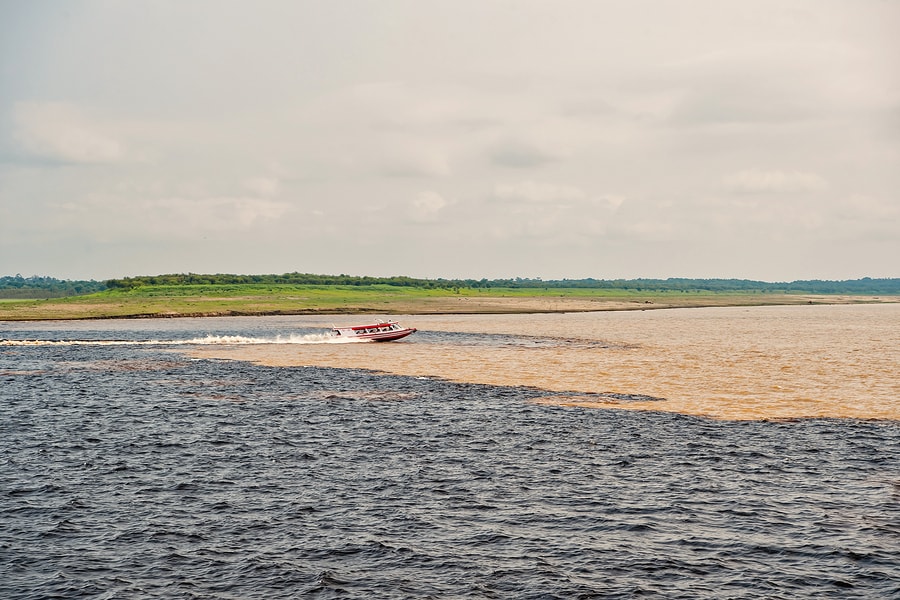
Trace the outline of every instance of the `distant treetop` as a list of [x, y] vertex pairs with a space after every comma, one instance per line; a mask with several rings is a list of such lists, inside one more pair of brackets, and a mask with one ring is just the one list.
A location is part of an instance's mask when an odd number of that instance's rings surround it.
[[110, 288], [132, 288], [142, 286], [167, 285], [230, 285], [243, 284], [344, 285], [348, 286], [385, 285], [434, 289], [471, 288], [475, 289], [500, 288], [528, 289], [543, 288], [581, 288], [649, 291], [685, 291], [791, 293], [831, 294], [900, 294], [900, 279], [878, 279], [866, 278], [854, 280], [834, 281], [811, 280], [777, 283], [738, 279], [690, 279], [686, 278], [611, 280], [589, 278], [581, 279], [544, 280], [539, 278], [481, 279], [420, 279], [403, 276], [385, 277], [310, 274], [294, 272], [280, 275], [176, 274], [137, 277], [109, 280], [104, 283]]
[[11, 298], [33, 299], [61, 297], [89, 294], [108, 289], [104, 282], [88, 281], [61, 280], [50, 277], [33, 276], [25, 278], [18, 274], [14, 276], [8, 276], [0, 277], [0, 298], [12, 299]]
[[171, 274], [110, 279], [104, 282], [67, 280], [36, 276], [26, 278], [20, 275], [0, 277], [0, 298], [48, 298], [90, 294], [110, 289], [130, 289], [147, 286], [224, 285], [331, 285], [354, 286], [383, 285], [432, 289], [482, 289], [501, 288], [524, 289], [601, 289], [648, 292], [680, 291], [687, 292], [740, 292], [873, 295], [900, 295], [900, 278], [867, 278], [838, 281], [808, 280], [776, 283], [739, 279], [691, 279], [687, 278], [610, 280], [589, 278], [579, 279], [544, 280], [539, 278], [479, 279], [422, 279], [403, 276], [385, 277], [310, 274], [294, 272], [279, 275], [189, 274]]

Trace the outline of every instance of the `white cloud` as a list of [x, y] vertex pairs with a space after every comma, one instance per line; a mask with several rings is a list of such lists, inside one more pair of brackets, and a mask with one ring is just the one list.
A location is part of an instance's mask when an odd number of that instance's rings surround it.
[[853, 194], [839, 205], [840, 212], [839, 217], [843, 219], [864, 220], [874, 219], [884, 225], [895, 228], [900, 220], [900, 197], [894, 196], [891, 200], [881, 197], [875, 197], [859, 194]]
[[896, 241], [898, 237], [898, 223], [900, 223], [900, 197], [877, 197], [859, 194], [853, 194], [847, 197], [840, 198], [833, 210], [833, 214], [830, 220], [833, 230], [833, 239], [847, 239], [862, 240], [879, 239]]
[[277, 220], [291, 208], [287, 203], [252, 197], [214, 197], [200, 199], [166, 198], [150, 202], [148, 208], [173, 217], [177, 217], [198, 230], [239, 230], [248, 229], [261, 222]]
[[524, 181], [517, 183], [496, 185], [493, 192], [493, 199], [521, 203], [552, 204], [568, 205], [584, 202], [587, 198], [587, 194], [582, 190], [573, 186], [539, 183], [532, 181]]
[[462, 90], [439, 86], [415, 84], [411, 82], [395, 80], [367, 83], [350, 86], [327, 100], [330, 105], [351, 109], [351, 114], [362, 117], [366, 121], [383, 128], [408, 130], [436, 124], [445, 124], [463, 118], [470, 109], [463, 100]]
[[244, 180], [243, 185], [246, 189], [261, 196], [269, 196], [276, 195], [279, 191], [281, 186], [279, 179], [272, 177], [264, 177], [255, 177]]
[[18, 103], [14, 109], [15, 137], [24, 151], [39, 158], [78, 163], [101, 163], [114, 162], [124, 158], [124, 149], [121, 143], [104, 132], [102, 127], [88, 118], [74, 106], [69, 104], [47, 102], [49, 103]]
[[728, 175], [723, 178], [723, 182], [726, 188], [731, 191], [745, 193], [798, 193], [822, 191], [828, 188], [828, 182], [817, 174], [808, 172], [750, 169]]
[[561, 154], [547, 148], [531, 143], [518, 140], [504, 140], [493, 147], [489, 153], [491, 162], [495, 165], [516, 168], [530, 168], [540, 166], [557, 161], [561, 158]]
[[71, 201], [59, 204], [55, 215], [59, 225], [70, 232], [77, 230], [92, 232], [98, 239], [142, 238], [146, 237], [175, 238], [195, 238], [202, 235], [246, 232], [266, 223], [275, 222], [290, 211], [290, 204], [265, 198], [232, 196], [196, 198], [170, 197], [135, 199], [126, 199], [105, 195], [95, 194], [83, 201]]
[[380, 163], [379, 171], [383, 174], [392, 177], [425, 177], [429, 178], [444, 177], [450, 175], [451, 171], [447, 158], [440, 150], [424, 146], [418, 146], [412, 142], [403, 145], [389, 144], [387, 150], [379, 157]]
[[432, 191], [423, 191], [416, 196], [409, 204], [409, 209], [408, 214], [413, 221], [420, 222], [433, 222], [437, 221], [441, 211], [450, 204], [443, 196], [436, 192]]
[[538, 182], [527, 180], [523, 182], [496, 184], [489, 199], [495, 210], [486, 221], [489, 234], [497, 239], [527, 238], [542, 245], [555, 246], [581, 246], [605, 232], [616, 211], [625, 201], [624, 197], [612, 194], [592, 195], [575, 186]]
[[896, 92], [889, 92], [888, 73], [896, 68], [877, 51], [869, 53], [837, 37], [820, 39], [762, 37], [747, 43], [728, 45], [671, 62], [661, 76], [668, 85], [680, 90], [682, 94], [670, 117], [673, 124], [696, 126], [729, 126], [768, 127], [809, 122], [821, 124], [821, 120], [849, 111], [864, 110], [888, 106], [897, 101]]
[[617, 231], [617, 233], [641, 242], [650, 241], [654, 242], [671, 240], [676, 231], [674, 225], [669, 222], [664, 222], [657, 220], [644, 220], [623, 224]]
[[625, 202], [626, 198], [622, 195], [610, 194], [606, 194], [598, 197], [595, 201], [597, 204], [604, 205], [615, 211]]

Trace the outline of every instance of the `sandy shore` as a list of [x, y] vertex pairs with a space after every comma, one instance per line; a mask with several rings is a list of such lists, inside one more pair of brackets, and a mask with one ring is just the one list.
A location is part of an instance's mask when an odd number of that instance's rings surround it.
[[900, 302], [900, 296], [752, 294], [703, 294], [665, 295], [649, 293], [641, 296], [481, 296], [454, 296], [411, 298], [374, 298], [367, 302], [354, 302], [342, 305], [299, 306], [283, 299], [275, 302], [265, 297], [206, 298], [200, 297], [170, 305], [163, 297], [149, 304], [145, 301], [81, 301], [77, 298], [52, 301], [0, 302], [0, 321], [65, 320], [122, 318], [158, 318], [293, 315], [365, 315], [513, 314], [643, 310], [736, 306], [763, 306], [817, 304], [863, 304]]
[[398, 304], [396, 314], [498, 314], [649, 310], [673, 308], [688, 308], [736, 306], [762, 306], [816, 304], [900, 303], [900, 297], [885, 297], [838, 295], [709, 295], [694, 297], [688, 296], [682, 297], [650, 297], [646, 299], [558, 297], [483, 297], [442, 298], [424, 299], [402, 307]]

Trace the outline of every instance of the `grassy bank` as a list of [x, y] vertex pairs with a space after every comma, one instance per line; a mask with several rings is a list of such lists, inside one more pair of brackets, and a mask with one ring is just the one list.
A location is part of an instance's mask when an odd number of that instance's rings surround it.
[[637, 290], [508, 288], [472, 289], [429, 289], [383, 285], [366, 286], [237, 284], [233, 285], [211, 285], [143, 286], [130, 289], [116, 289], [84, 296], [38, 300], [13, 300], [0, 303], [0, 320], [44, 320], [110, 318], [153, 318], [191, 316], [326, 314], [403, 314], [561, 312], [716, 306], [739, 306], [900, 301], [900, 297], [855, 296], [685, 291], [644, 292]]

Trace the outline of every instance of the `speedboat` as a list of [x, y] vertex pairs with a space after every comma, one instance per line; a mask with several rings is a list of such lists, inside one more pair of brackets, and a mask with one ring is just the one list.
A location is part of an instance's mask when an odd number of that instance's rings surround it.
[[332, 335], [349, 339], [368, 340], [380, 342], [397, 340], [405, 337], [417, 331], [417, 329], [404, 327], [395, 321], [391, 320], [387, 321], [380, 321], [374, 324], [346, 327], [332, 327]]

